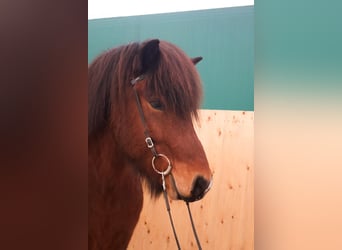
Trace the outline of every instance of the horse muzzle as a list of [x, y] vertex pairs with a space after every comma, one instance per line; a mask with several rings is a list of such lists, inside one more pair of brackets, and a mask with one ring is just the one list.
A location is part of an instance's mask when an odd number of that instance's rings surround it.
[[190, 195], [184, 195], [179, 192], [174, 178], [172, 174], [170, 176], [173, 188], [174, 188], [177, 194], [177, 199], [186, 201], [187, 202], [192, 202], [197, 201], [203, 198], [205, 195], [210, 189], [212, 185], [213, 181], [212, 177], [208, 180], [201, 176], [199, 176], [194, 179], [190, 193]]

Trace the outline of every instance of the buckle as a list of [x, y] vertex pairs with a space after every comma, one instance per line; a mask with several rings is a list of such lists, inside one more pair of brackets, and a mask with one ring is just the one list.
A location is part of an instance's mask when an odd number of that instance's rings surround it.
[[145, 140], [146, 143], [148, 148], [150, 148], [150, 149], [154, 147], [154, 144], [151, 137], [147, 137]]

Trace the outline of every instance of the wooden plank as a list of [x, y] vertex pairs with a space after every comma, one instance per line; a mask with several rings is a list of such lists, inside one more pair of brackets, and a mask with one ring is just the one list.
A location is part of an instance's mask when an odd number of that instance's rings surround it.
[[[197, 126], [196, 130], [206, 152], [213, 174], [214, 181], [212, 188], [203, 200], [190, 204], [196, 227], [203, 249], [239, 249], [249, 250], [254, 249], [254, 193], [253, 189], [254, 181], [254, 112], [249, 111], [201, 110], [200, 115], [200, 122]], [[128, 249], [177, 249], [163, 198], [153, 201], [145, 191], [144, 206], [138, 224], [133, 235]], [[174, 222], [182, 249], [198, 249], [193, 234], [185, 203], [180, 201], [171, 201], [171, 210], [174, 218]]]

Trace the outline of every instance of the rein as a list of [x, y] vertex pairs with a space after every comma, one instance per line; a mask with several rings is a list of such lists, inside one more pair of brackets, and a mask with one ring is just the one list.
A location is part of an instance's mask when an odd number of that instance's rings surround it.
[[[172, 171], [172, 166], [170, 161], [167, 156], [163, 154], [157, 153], [152, 139], [149, 132], [145, 117], [143, 111], [140, 99], [136, 89], [135, 88], [136, 83], [144, 79], [144, 74], [130, 81], [133, 87], [137, 106], [139, 112], [140, 118], [143, 124], [144, 128], [145, 141], [148, 148], [150, 149], [153, 156], [152, 161], [152, 166], [155, 172], [161, 175], [162, 181], [163, 194], [165, 201], [167, 210], [174, 235], [178, 249], [181, 250], [181, 249], [175, 228], [172, 217], [171, 210], [167, 194], [165, 183], [165, 176], [169, 174], [172, 176], [171, 169]], [[202, 248], [196, 231], [188, 200], [186, 203], [191, 223], [193, 231], [197, 244], [199, 250], [202, 250]], [[154, 163], [157, 157], [163, 158], [167, 162], [168, 166], [165, 171], [161, 171], [157, 169]]]

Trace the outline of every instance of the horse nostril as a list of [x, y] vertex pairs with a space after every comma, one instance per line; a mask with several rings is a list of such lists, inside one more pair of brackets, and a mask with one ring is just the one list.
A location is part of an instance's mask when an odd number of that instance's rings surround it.
[[192, 199], [197, 200], [201, 199], [205, 194], [208, 190], [209, 184], [210, 184], [207, 180], [200, 176], [196, 178], [193, 185], [191, 193]]

